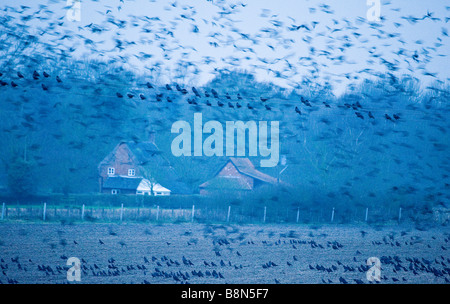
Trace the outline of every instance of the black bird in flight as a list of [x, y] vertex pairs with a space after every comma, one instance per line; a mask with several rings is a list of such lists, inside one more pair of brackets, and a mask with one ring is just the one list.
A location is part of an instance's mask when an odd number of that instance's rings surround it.
[[195, 87], [192, 87], [192, 90], [195, 95], [200, 98], [201, 96], [198, 91]]

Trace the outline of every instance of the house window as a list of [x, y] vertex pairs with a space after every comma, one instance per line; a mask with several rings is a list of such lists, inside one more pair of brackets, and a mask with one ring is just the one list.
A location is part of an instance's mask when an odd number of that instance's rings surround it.
[[118, 194], [117, 193], [117, 189], [112, 189], [111, 193], [114, 195]]
[[128, 172], [128, 176], [135, 176], [135, 169], [129, 169]]
[[109, 167], [108, 170], [108, 175], [114, 175], [115, 173], [115, 168], [111, 167]]

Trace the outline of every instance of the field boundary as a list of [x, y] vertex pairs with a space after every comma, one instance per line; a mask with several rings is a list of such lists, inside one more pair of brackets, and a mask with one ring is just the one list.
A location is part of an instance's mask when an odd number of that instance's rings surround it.
[[416, 222], [445, 224], [449, 223], [450, 214], [448, 210], [435, 210], [427, 217], [419, 216], [415, 210], [400, 208], [396, 211], [380, 209], [359, 208], [351, 212], [334, 208], [329, 209], [323, 208], [294, 208], [267, 206], [215, 206], [209, 207], [204, 205], [200, 207], [193, 205], [189, 208], [182, 207], [176, 208], [158, 206], [138, 207], [121, 205], [117, 206], [105, 206], [71, 205], [63, 206], [44, 203], [39, 205], [10, 205], [3, 202], [0, 206], [1, 214], [0, 222], [13, 221], [38, 222], [105, 222], [174, 223], [194, 222], [205, 223], [256, 224], [272, 223], [281, 224], [347, 224], [351, 223], [366, 224], [373, 224], [412, 223]]

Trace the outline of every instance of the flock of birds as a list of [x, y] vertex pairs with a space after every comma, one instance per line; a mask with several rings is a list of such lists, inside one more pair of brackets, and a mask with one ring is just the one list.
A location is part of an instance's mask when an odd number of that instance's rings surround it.
[[[47, 40], [42, 41], [43, 49], [66, 58], [78, 53], [81, 45], [91, 57], [95, 56], [111, 58], [112, 62], [127, 63], [133, 60], [143, 63], [150, 72], [164, 69], [164, 63], [174, 61], [198, 75], [204, 67], [224, 62], [230, 67], [247, 66], [253, 69], [268, 71], [276, 78], [287, 80], [306, 68], [312, 79], [320, 73], [339, 79], [360, 79], [362, 74], [378, 76], [376, 64], [383, 66], [390, 73], [404, 67], [412, 72], [420, 71], [426, 77], [436, 78], [436, 74], [427, 70], [426, 65], [434, 57], [446, 56], [444, 49], [448, 33], [444, 25], [448, 22], [449, 17], [436, 17], [434, 12], [427, 12], [420, 16], [401, 16], [401, 8], [395, 8], [388, 2], [383, 4], [383, 9], [391, 12], [393, 21], [382, 15], [382, 23], [370, 22], [361, 17], [350, 20], [346, 17], [339, 20], [331, 6], [324, 4], [310, 4], [309, 13], [313, 20], [301, 23], [291, 16], [285, 20], [279, 15], [264, 9], [258, 17], [255, 13], [253, 18], [262, 20], [261, 24], [269, 24], [260, 28], [254, 33], [239, 28], [241, 13], [250, 10], [243, 2], [232, 3], [221, 1], [202, 5], [215, 7], [208, 19], [200, 6], [180, 4], [176, 1], [163, 6], [164, 16], [138, 16], [130, 14], [123, 19], [121, 12], [123, 7], [132, 9], [133, 4], [121, 1], [116, 8], [106, 5], [96, 12], [99, 17], [95, 19], [89, 19], [75, 27], [76, 31], [64, 26], [68, 23], [47, 5], [42, 5], [34, 12], [30, 6], [22, 5], [18, 8], [6, 6], [3, 11], [9, 14], [7, 31], [14, 35], [17, 29], [23, 29], [22, 24], [34, 19], [49, 23], [45, 28], [44, 24], [37, 34], [31, 33], [27, 38], [34, 41], [38, 34], [43, 34]], [[441, 31], [436, 33], [430, 46], [419, 40], [410, 43], [402, 35], [402, 30], [409, 26], [423, 24], [443, 24]], [[345, 73], [339, 77], [327, 71], [331, 66], [350, 63], [351, 48], [360, 45], [369, 56], [364, 60], [367, 67], [353, 73]], [[219, 58], [201, 53], [204, 43], [213, 52], [219, 48], [229, 50], [226, 56]], [[202, 37], [201, 45], [191, 45], [183, 39], [183, 35], [192, 38]], [[307, 48], [305, 53], [299, 54], [292, 51], [301, 44]], [[138, 39], [127, 39], [130, 32], [140, 34]], [[377, 49], [375, 38], [383, 43], [383, 48]], [[190, 33], [184, 33], [183, 29], [190, 28]], [[360, 28], [367, 28], [369, 35]], [[149, 47], [154, 52], [146, 52]], [[387, 30], [393, 26], [395, 31]], [[318, 47], [323, 41], [325, 46]], [[202, 60], [193, 60], [198, 56]], [[145, 45], [146, 49], [138, 48]], [[450, 11], [448, 5], [445, 10]]]
[[[213, 117], [270, 118], [281, 120], [283, 144], [294, 143], [287, 150], [289, 164], [294, 176], [302, 171], [301, 182], [328, 189], [324, 195], [334, 201], [339, 195], [346, 200], [385, 200], [385, 191], [395, 197], [416, 196], [421, 189], [424, 193], [424, 201], [443, 204], [450, 201], [448, 138], [450, 93], [445, 81], [429, 68], [434, 61], [448, 55], [448, 16], [438, 17], [430, 11], [417, 16], [405, 15], [389, 1], [382, 5], [391, 17], [382, 16], [381, 22], [369, 22], [363, 18], [338, 18], [330, 4], [310, 4], [308, 11], [312, 21], [300, 21], [263, 10], [259, 16], [265, 25], [253, 31], [240, 28], [242, 13], [251, 6], [241, 2], [205, 1], [204, 5], [216, 6], [207, 18], [198, 5], [185, 5], [174, 2], [163, 4], [166, 15], [154, 17], [120, 14], [134, 4], [119, 0], [117, 6], [106, 5], [96, 12], [100, 17], [87, 22], [88, 14], [82, 13], [82, 22], [70, 25], [50, 5], [40, 4], [36, 10], [26, 5], [0, 7], [0, 97], [2, 145], [14, 147], [29, 142], [27, 157], [34, 156], [39, 163], [45, 166], [38, 152], [49, 134], [54, 140], [64, 142], [54, 153], [62, 154], [64, 147], [82, 151], [92, 142], [106, 136], [99, 134], [107, 122], [117, 127], [123, 120], [124, 112], [108, 110], [124, 106], [133, 123], [142, 122], [148, 127], [169, 130], [170, 118], [185, 118], [186, 109], [208, 113]], [[310, 282], [329, 283], [365, 283], [367, 246], [350, 253], [346, 250], [352, 244], [348, 240], [287, 236], [276, 239], [242, 234], [216, 236], [217, 226], [206, 226], [204, 240], [190, 239], [181, 247], [167, 240], [158, 245], [167, 253], [143, 255], [136, 259], [123, 259], [121, 251], [133, 246], [132, 240], [112, 241], [113, 234], [94, 242], [78, 238], [69, 243], [59, 240], [64, 252], [59, 254], [59, 263], [46, 263], [37, 250], [34, 257], [24, 256], [19, 252], [6, 256], [3, 242], [14, 242], [14, 237], [0, 243], [0, 283], [24, 283], [34, 279], [44, 282], [66, 282], [66, 248], [88, 246], [97, 257], [82, 258], [82, 278], [94, 282], [98, 279], [152, 283], [234, 282], [240, 278], [270, 278], [271, 283], [293, 282], [279, 271], [306, 276]], [[381, 256], [383, 282], [423, 282], [423, 277], [434, 282], [450, 283], [450, 260], [447, 254], [449, 237], [445, 236], [436, 248], [408, 232], [402, 232], [400, 238], [388, 233], [370, 243], [373, 248], [394, 250], [399, 253]], [[203, 72], [220, 77], [236, 70], [243, 67], [257, 73], [261, 71], [292, 89], [305, 93], [291, 94], [251, 87], [239, 86], [240, 77], [225, 85], [213, 81], [203, 86], [188, 84], [201, 77]], [[84, 129], [87, 136], [75, 136], [65, 143], [64, 138], [75, 134], [71, 127], [68, 135], [60, 132], [64, 117], [51, 117], [65, 106], [72, 111], [67, 120]], [[399, 75], [409, 73], [412, 80], [432, 80], [424, 97], [415, 96], [418, 90], [407, 87]], [[430, 32], [427, 42], [407, 37], [413, 26], [441, 26], [440, 31]], [[386, 84], [376, 96], [351, 84], [371, 78]], [[87, 172], [94, 173], [97, 163], [87, 159], [82, 152], [80, 160], [68, 156], [70, 173], [76, 172], [89, 161]], [[349, 83], [349, 94], [339, 98], [332, 96], [332, 89], [341, 83]], [[305, 263], [304, 252], [312, 252], [317, 256], [337, 258]], [[379, 178], [389, 186], [387, 190], [372, 190], [375, 178]], [[436, 251], [433, 259], [420, 257], [422, 249]], [[128, 75], [138, 67], [143, 68], [145, 77]], [[58, 245], [52, 244], [41, 251], [54, 255]], [[332, 172], [351, 172], [343, 178], [331, 179]], [[409, 98], [407, 106], [397, 107], [397, 99]], [[335, 73], [336, 68], [351, 67], [351, 72]], [[84, 56], [94, 61], [90, 64], [75, 60]], [[317, 142], [323, 142], [325, 149], [313, 150]], [[264, 259], [254, 259], [254, 252], [262, 252]], [[353, 60], [360, 57], [359, 68], [354, 68]], [[450, 6], [444, 6], [441, 16], [450, 11]], [[135, 127], [126, 139], [134, 139]], [[370, 187], [361, 187], [362, 181], [369, 181]], [[206, 248], [212, 248], [211, 256], [206, 257]], [[357, 194], [355, 188], [364, 189], [365, 194]], [[13, 142], [3, 143], [13, 133]], [[173, 75], [171, 80], [159, 80], [168, 75]], [[367, 238], [367, 232], [361, 232], [361, 239]], [[111, 144], [112, 140], [103, 138], [105, 144]], [[355, 118], [350, 123], [344, 117]], [[334, 187], [322, 186], [328, 182]]]
[[[203, 5], [215, 7], [217, 11], [208, 19], [200, 17], [199, 7], [172, 2], [162, 6], [167, 16], [161, 17], [137, 16], [130, 14], [124, 19], [120, 18], [122, 10], [133, 4], [120, 0], [115, 8], [106, 4], [103, 11], [97, 10], [100, 23], [90, 22], [86, 24], [75, 26], [76, 30], [66, 27], [67, 22], [47, 5], [41, 4], [35, 12], [30, 6], [22, 5], [18, 8], [7, 6], [1, 10], [8, 16], [2, 16], [5, 59], [1, 67], [9, 72], [4, 76], [15, 79], [5, 79], [0, 76], [0, 85], [16, 88], [23, 86], [19, 81], [25, 77], [20, 71], [13, 72], [19, 61], [30, 70], [41, 60], [38, 56], [29, 63], [29, 55], [24, 48], [23, 54], [5, 46], [7, 42], [22, 41], [25, 46], [36, 44], [39, 56], [51, 61], [55, 53], [57, 58], [67, 59], [82, 49], [79, 45], [83, 44], [89, 58], [109, 58], [108, 63], [131, 64], [132, 59], [136, 59], [151, 72], [165, 73], [163, 69], [165, 63], [176, 61], [178, 54], [182, 58], [179, 63], [187, 66], [187, 72], [178, 77], [190, 75], [197, 77], [204, 66], [214, 66], [222, 61], [229, 64], [221, 71], [247, 65], [253, 70], [271, 71], [273, 77], [288, 80], [297, 75], [303, 75], [303, 79], [291, 84], [294, 88], [316, 85], [318, 75], [322, 73], [332, 79], [317, 89], [320, 90], [346, 79], [361, 79], [372, 76], [378, 78], [388, 75], [394, 86], [398, 79], [393, 72], [406, 69], [413, 73], [421, 71], [424, 76], [435, 78], [437, 83], [442, 84], [435, 74], [425, 69], [432, 59], [446, 56], [444, 49], [448, 33], [444, 26], [434, 40], [432, 46], [424, 45], [423, 41], [417, 40], [410, 46], [400, 31], [407, 26], [430, 22], [447, 24], [449, 18], [437, 18], [434, 12], [428, 12], [422, 16], [400, 16], [392, 21], [383, 16], [381, 23], [373, 23], [359, 17], [352, 21], [347, 18], [336, 19], [334, 9], [329, 5], [323, 4], [311, 5], [308, 10], [313, 19], [317, 15], [317, 20], [299, 24], [295, 18], [288, 17], [288, 22], [265, 8], [258, 17], [271, 25], [262, 27], [255, 33], [248, 33], [238, 27], [241, 10], [248, 10], [247, 4], [242, 2], [230, 3], [223, 1], [208, 2]], [[205, 97], [204, 105], [222, 107], [255, 109], [251, 102], [244, 103], [238, 92], [235, 103], [231, 102], [231, 96], [226, 91], [222, 99], [214, 88], [203, 93], [193, 87], [194, 98], [186, 99], [189, 104], [196, 105], [200, 103], [196, 98]], [[193, 58], [200, 52], [195, 46], [183, 43], [180, 30], [187, 25], [191, 28], [192, 35], [197, 36], [203, 33], [204, 40], [213, 50], [217, 48], [232, 48], [227, 56], [220, 59], [210, 56], [201, 56], [204, 60], [196, 62]], [[334, 74], [327, 72], [331, 66], [351, 63], [345, 53], [359, 45], [369, 56], [364, 63], [368, 67], [354, 73]], [[373, 120], [376, 114], [355, 103], [347, 103], [341, 106], [353, 110], [356, 118]], [[146, 94], [137, 92], [115, 93], [118, 98], [129, 97], [144, 100], [149, 98]], [[277, 54], [291, 51], [283, 57], [273, 55], [269, 57], [257, 56], [263, 45]], [[173, 102], [172, 96], [160, 92], [152, 95], [151, 100]], [[303, 112], [301, 106], [311, 107], [310, 101], [301, 99], [301, 103], [296, 104], [291, 108], [300, 116]], [[396, 122], [403, 117], [398, 113], [382, 113], [385, 120]], [[298, 44], [306, 44], [308, 55], [292, 52]], [[394, 8], [389, 1], [382, 5], [392, 13], [400, 14], [402, 8]], [[48, 25], [39, 24], [38, 33], [33, 33], [33, 28], [27, 24], [31, 19]], [[258, 97], [268, 112], [275, 106], [264, 103], [269, 97]], [[139, 33], [139, 39], [127, 40], [129, 32]], [[190, 90], [175, 85], [177, 91], [186, 96]], [[372, 36], [383, 42], [383, 48], [377, 48]], [[43, 91], [51, 91], [52, 87], [47, 83], [41, 83]], [[386, 29], [392, 23], [399, 32], [391, 32]], [[40, 78], [40, 73], [34, 70], [32, 77], [36, 80]], [[154, 53], [142, 51], [139, 46], [152, 49]], [[150, 61], [161, 52], [162, 60]], [[42, 72], [43, 78], [49, 78], [49, 73]], [[368, 34], [358, 28], [368, 27]], [[173, 90], [168, 83], [165, 87], [169, 92]], [[318, 46], [322, 40], [326, 40], [323, 47]], [[61, 78], [56, 75], [56, 82], [61, 83]], [[377, 64], [387, 70], [379, 71]], [[323, 101], [325, 107], [331, 107], [329, 103]], [[212, 102], [209, 95], [219, 100]], [[147, 82], [149, 89], [154, 86]], [[63, 70], [70, 67], [59, 66]], [[67, 74], [77, 74], [72, 70]], [[18, 35], [19, 31], [27, 34]], [[385, 50], [392, 53], [384, 54]], [[326, 20], [331, 20], [332, 26]], [[395, 46], [400, 41], [400, 47]], [[60, 65], [65, 61], [58, 61]]]
[[[401, 10], [389, 2], [383, 3], [383, 11], [389, 10], [389, 18], [383, 15], [380, 22], [371, 22], [359, 16], [352, 20], [346, 17], [339, 19], [330, 5], [311, 3], [308, 9], [312, 21], [300, 22], [290, 16], [286, 18], [267, 9], [250, 15], [264, 25], [252, 33], [238, 27], [250, 7], [244, 3], [223, 1], [206, 2], [197, 6], [171, 2], [162, 5], [163, 15], [153, 17], [146, 15], [138, 16], [131, 13], [124, 17], [122, 11], [135, 9], [134, 4], [120, 0], [116, 7], [106, 5], [98, 7], [96, 18], [85, 17], [71, 28], [59, 11], [54, 11], [52, 7], [42, 4], [35, 10], [26, 4], [15, 7], [7, 6], [2, 9], [3, 31], [5, 42], [26, 41], [25, 46], [37, 44], [33, 51], [47, 60], [56, 60], [61, 66], [62, 60], [82, 54], [87, 55], [91, 58], [104, 58], [110, 64], [141, 65], [150, 73], [166, 73], [166, 64], [175, 63], [175, 78], [182, 78], [190, 75], [198, 77], [203, 69], [216, 74], [222, 65], [227, 70], [244, 67], [251, 70], [269, 72], [274, 79], [281, 79], [293, 87], [313, 85], [321, 77], [327, 80], [322, 88], [334, 83], [349, 80], [359, 80], [370, 77], [377, 78], [386, 74], [394, 77], [396, 71], [408, 70], [411, 74], [420, 72], [424, 76], [442, 83], [434, 72], [428, 71], [427, 66], [433, 59], [447, 56], [445, 49], [448, 32], [445, 27], [450, 17], [436, 17], [436, 13], [428, 11], [420, 16], [401, 16]], [[403, 36], [411, 26], [435, 24], [442, 25], [441, 31], [431, 36], [429, 46], [422, 40], [410, 41]], [[364, 55], [361, 63], [365, 68], [346, 73], [335, 73], [332, 66], [351, 65], [354, 48], [362, 48]], [[16, 49], [14, 56], [8, 55], [3, 65], [11, 69], [18, 58], [27, 59], [28, 53], [20, 54]], [[220, 48], [226, 50], [224, 57], [210, 56]], [[39, 24], [34, 32], [29, 20], [37, 20]], [[305, 48], [304, 52], [295, 52], [298, 47]], [[450, 11], [450, 6], [444, 6], [444, 11]], [[200, 41], [198, 47], [190, 41]], [[15, 51], [4, 46], [3, 51]], [[25, 65], [30, 67], [34, 64], [25, 61]], [[158, 3], [147, 3], [150, 7]], [[206, 14], [202, 6], [208, 7]], [[61, 69], [71, 69], [62, 65]], [[179, 70], [187, 72], [180, 75]], [[190, 32], [184, 33], [190, 27]]]
[[[359, 240], [357, 228], [353, 228], [355, 236], [351, 240], [340, 237], [332, 237], [325, 231], [310, 230], [308, 236], [300, 237], [297, 230], [279, 232], [260, 230], [249, 231], [244, 227], [213, 225], [205, 225], [201, 236], [202, 226], [197, 234], [186, 229], [176, 241], [173, 237], [161, 238], [157, 227], [151, 233], [147, 228], [143, 239], [137, 242], [134, 238], [141, 238], [133, 226], [128, 226], [119, 229], [128, 237], [116, 244], [120, 234], [110, 227], [109, 235], [101, 239], [95, 240], [101, 233], [94, 232], [94, 236], [88, 239], [76, 238], [71, 245], [65, 238], [59, 240], [60, 249], [45, 242], [40, 244], [42, 248], [28, 256], [17, 252], [1, 253], [0, 258], [0, 283], [67, 283], [66, 276], [70, 266], [65, 265], [68, 258], [66, 252], [76, 252], [82, 247], [83, 256], [79, 256], [81, 263], [81, 282], [119, 282], [151, 284], [156, 283], [209, 283], [266, 282], [271, 284], [303, 282], [331, 284], [404, 283], [450, 283], [450, 259], [447, 253], [450, 240], [450, 236], [432, 234], [425, 238], [410, 231], [392, 232], [361, 231]], [[379, 257], [381, 264], [381, 280], [372, 282], [366, 279], [366, 274], [372, 265], [366, 265], [366, 254], [373, 251], [386, 253]], [[150, 249], [153, 254], [141, 255], [148, 241], [153, 244]], [[52, 262], [45, 263], [44, 252], [48, 256], [60, 256]], [[181, 232], [184, 228], [178, 225], [172, 233]], [[59, 232], [60, 237], [69, 232]], [[129, 250], [127, 257], [122, 256]], [[180, 245], [185, 249], [180, 251]], [[15, 242], [12, 238], [9, 242]]]
[[[121, 140], [146, 141], [144, 130], [161, 131], [160, 137], [165, 137], [175, 119], [185, 119], [197, 110], [216, 120], [279, 120], [282, 153], [286, 155], [289, 166], [282, 176], [292, 184], [325, 189], [323, 199], [357, 202], [366, 201], [427, 202], [446, 205], [450, 198], [448, 139], [449, 91], [444, 80], [429, 69], [434, 61], [446, 57], [448, 17], [442, 17], [450, 8], [444, 5], [441, 12], [424, 12], [418, 16], [405, 15], [390, 2], [383, 3], [383, 11], [390, 11], [380, 22], [370, 22], [361, 17], [338, 17], [330, 5], [310, 3], [308, 8], [310, 21], [300, 21], [265, 10], [253, 15], [265, 24], [255, 30], [244, 30], [239, 19], [253, 4], [218, 1], [203, 3], [216, 8], [205, 16], [201, 6], [175, 2], [163, 4], [164, 15], [155, 17], [120, 13], [128, 10], [134, 3], [119, 0], [117, 6], [106, 5], [97, 11], [99, 18], [92, 19], [83, 13], [82, 22], [70, 24], [50, 5], [39, 4], [37, 10], [28, 5], [4, 6], [0, 11], [0, 54], [0, 69], [1, 145], [15, 147], [14, 153], [36, 161], [44, 180], [66, 170], [75, 189], [95, 191], [98, 181], [85, 182], [98, 165], [100, 146], [114, 147]], [[243, 66], [252, 72], [265, 71], [276, 81], [283, 81], [292, 91], [273, 86], [266, 90], [261, 89], [256, 81], [242, 84], [244, 74], [232, 73]], [[179, 170], [196, 176], [183, 176], [195, 183], [205, 179], [201, 174], [211, 168], [208, 158], [192, 158], [197, 170]], [[219, 78], [228, 73], [234, 79], [227, 84], [213, 81], [201, 87], [186, 77], [199, 78], [203, 70]], [[409, 34], [419, 26], [442, 27], [424, 40], [410, 41]], [[335, 86], [346, 81], [363, 83], [361, 88], [349, 84], [348, 94], [336, 98], [332, 93]], [[433, 80], [423, 95], [414, 85], [420, 80]], [[352, 64], [356, 48], [364, 52], [358, 69]], [[334, 73], [332, 67], [349, 67], [352, 72]], [[369, 89], [376, 92], [366, 91], [364, 85], [367, 79], [374, 79]], [[205, 56], [201, 49], [204, 44], [213, 51]], [[83, 55], [93, 61], [89, 64], [82, 62]], [[410, 74], [409, 83], [399, 75]], [[139, 76], [139, 66], [144, 68], [143, 76]], [[56, 167], [56, 159], [65, 166]], [[56, 193], [63, 187], [54, 186]], [[0, 155], [6, 160], [12, 155]]]
[[[270, 97], [262, 96], [255, 98], [251, 96], [243, 96], [238, 92], [235, 97], [226, 92], [222, 95], [214, 88], [204, 88], [202, 93], [194, 86], [191, 88], [192, 92], [189, 96], [189, 91], [176, 83], [174, 84], [175, 90], [169, 83], [162, 87], [157, 87], [149, 82], [145, 84], [148, 90], [153, 90], [154, 92], [150, 91], [151, 97], [142, 92], [138, 93], [134, 92], [128, 92], [124, 94], [116, 91], [115, 96], [119, 99], [123, 99], [124, 95], [130, 100], [136, 97], [143, 102], [148, 99], [152, 102], [162, 102], [173, 103], [179, 100], [184, 100], [190, 105], [197, 106], [202, 106], [212, 107], [216, 105], [219, 107], [227, 107], [233, 109], [245, 108], [256, 111], [255, 107], [258, 103], [264, 106], [265, 110], [270, 111], [275, 107], [279, 107], [284, 100], [278, 98], [275, 103], [269, 104]], [[0, 86], [4, 87], [9, 85], [13, 88], [24, 87], [30, 85], [29, 80], [39, 81], [43, 76], [45, 80], [52, 76], [44, 70], [41, 75], [38, 71], [34, 70], [32, 74], [26, 78], [21, 71], [16, 72], [16, 77], [8, 83], [5, 78], [0, 79]], [[358, 100], [354, 103], [350, 103], [346, 102], [341, 105], [337, 105], [338, 108], [345, 109], [349, 109], [354, 111], [355, 116], [363, 120], [365, 119], [363, 113], [367, 113], [367, 118], [372, 119], [376, 118], [370, 109], [366, 110]], [[301, 107], [312, 108], [313, 106], [310, 101], [302, 96], [299, 97], [298, 105], [292, 105], [292, 111], [299, 115], [302, 115]], [[397, 113], [391, 114], [385, 113], [383, 117], [389, 121], [396, 122], [400, 120], [401, 114]], [[43, 91], [49, 91], [49, 86], [48, 82], [41, 82], [40, 85]], [[333, 108], [329, 102], [323, 101], [322, 104], [324, 108]], [[63, 82], [59, 75], [55, 75], [56, 84], [60, 84]], [[28, 121], [23, 125], [30, 127], [28, 116], [24, 119]], [[4, 74], [0, 72], [0, 78]], [[214, 99], [214, 105], [210, 100]]]

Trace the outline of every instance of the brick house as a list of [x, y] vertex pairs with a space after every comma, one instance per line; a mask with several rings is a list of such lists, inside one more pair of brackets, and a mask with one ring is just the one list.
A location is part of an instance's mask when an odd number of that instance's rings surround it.
[[185, 185], [176, 172], [154, 142], [120, 142], [100, 163], [98, 167], [99, 181], [99, 190], [101, 193], [122, 194], [151, 194], [152, 190], [158, 190], [166, 196], [168, 192], [174, 194], [187, 194], [191, 193], [190, 189]]
[[199, 186], [200, 194], [203, 195], [208, 195], [230, 193], [237, 196], [241, 196], [243, 194], [254, 190], [264, 185], [278, 185], [279, 183], [277, 179], [257, 170], [248, 158], [230, 158], [223, 166], [219, 168], [213, 178], [205, 182]]

